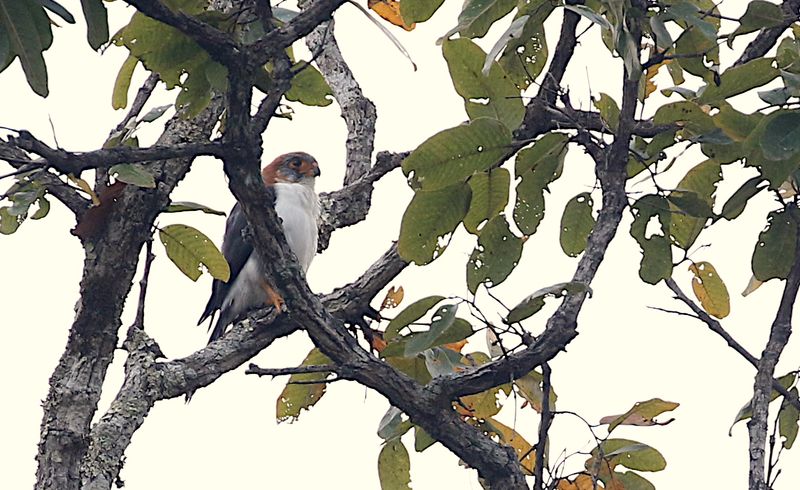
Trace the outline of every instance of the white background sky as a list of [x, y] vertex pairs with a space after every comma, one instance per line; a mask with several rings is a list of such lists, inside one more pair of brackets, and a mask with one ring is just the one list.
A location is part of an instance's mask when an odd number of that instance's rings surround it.
[[[701, 323], [651, 310], [648, 305], [680, 309], [664, 286], [648, 286], [638, 280], [639, 249], [628, 233], [630, 218], [626, 217], [593, 286], [595, 293], [580, 315], [579, 337], [552, 364], [559, 409], [579, 412], [590, 421], [627, 410], [634, 402], [656, 397], [681, 403], [668, 427], [620, 427], [614, 435], [644, 442], [660, 450], [669, 464], [663, 473], [643, 474], [660, 488], [745, 488], [748, 462], [746, 428], [742, 423], [726, 434], [735, 414], [751, 395], [754, 370]], [[275, 401], [285, 382], [245, 376], [240, 368], [199, 392], [188, 406], [180, 399], [158, 403], [132, 441], [122, 475], [128, 490], [163, 488], [378, 488], [376, 462], [381, 442], [374, 432], [388, 404], [381, 396], [352, 383], [334, 383], [320, 403], [293, 425], [275, 423]], [[44, 221], [26, 221], [15, 235], [0, 237], [2, 320], [6, 340], [0, 344], [0, 378], [7, 397], [3, 403], [0, 488], [29, 488], [34, 482], [36, 445], [47, 381], [63, 349], [77, 296], [82, 260], [80, 244], [68, 232], [75, 222], [62, 206], [56, 204]], [[391, 44], [350, 5], [336, 13], [338, 42], [366, 95], [378, 105], [377, 150], [409, 150], [434, 133], [462, 122], [466, 117], [435, 40], [455, 24], [460, 2], [449, 0], [433, 19], [409, 33], [393, 29], [420, 67], [416, 73]], [[77, 25], [55, 30], [55, 44], [47, 53], [51, 97], [42, 100], [28, 89], [17, 62], [0, 75], [0, 126], [29, 130], [52, 144], [51, 117], [60, 146], [70, 150], [97, 149], [123, 114], [110, 109], [111, 91], [116, 73], [126, 56], [124, 48], [110, 47], [102, 56], [92, 52], [84, 40], [82, 18]], [[692, 254], [693, 259], [712, 261], [732, 292], [732, 314], [722, 324], [756, 356], [763, 347], [782, 283], [770, 282], [746, 299], [739, 295], [750, 277], [750, 255], [772, 200], [760, 195], [736, 222], [716, 224], [698, 243], [715, 243]], [[335, 234], [330, 249], [315, 259], [308, 276], [312, 289], [322, 293], [349, 282], [382, 254], [398, 234], [401, 216], [411, 194], [398, 170], [377, 184], [372, 211], [367, 221]], [[556, 243], [561, 211], [568, 198], [590, 189], [594, 181], [590, 161], [576, 148], [571, 148], [562, 178], [551, 186], [546, 217], [538, 233], [527, 242], [522, 261], [508, 281], [494, 290], [511, 305], [536, 289], [569, 279], [578, 260], [565, 257]], [[206, 344], [206, 328], [194, 327], [211, 285], [208, 275], [193, 283], [177, 271], [156, 243], [157, 258], [150, 283], [146, 327], [169, 357], [185, 356]], [[294, 149], [307, 151], [318, 157], [322, 171], [317, 190], [336, 190], [343, 176], [345, 128], [335, 104], [324, 109], [295, 107], [294, 121], [274, 120], [265, 136], [265, 160]], [[607, 92], [618, 99], [622, 65], [610, 57], [594, 29], [583, 38], [565, 79], [574, 103], [589, 108], [589, 93]], [[434, 293], [467, 295], [463, 268], [475, 241], [461, 229], [444, 256], [426, 268], [409, 267], [393, 284], [405, 286], [406, 302]], [[413, 488], [479, 488], [474, 473], [458, 466], [457, 459], [439, 444], [418, 456], [409, 437]], [[177, 189], [173, 199], [197, 201], [226, 211], [233, 204], [218, 161], [201, 159]], [[558, 416], [551, 432], [551, 457], [591, 449], [591, 434], [574, 417]], [[277, 342], [255, 359], [261, 366], [288, 366], [300, 362], [312, 344], [303, 334]], [[160, 224], [186, 223], [197, 227], [219, 243], [225, 218], [184, 214], [160, 217]], [[535, 444], [538, 419], [530, 408], [515, 410], [510, 406], [498, 417]], [[795, 489], [800, 485], [800, 448], [784, 454], [778, 489]], [[107, 407], [120, 384], [124, 352], [118, 351], [105, 387], [100, 412]], [[751, 174], [734, 165], [724, 171], [735, 180], [719, 189], [720, 204]], [[117, 2], [110, 4], [112, 33], [125, 23], [133, 11]], [[777, 373], [797, 368], [800, 351], [796, 340], [788, 346]], [[672, 182], [703, 157], [689, 153]], [[690, 291], [689, 275], [683, 265], [674, 274], [683, 289]], [[559, 11], [548, 24], [549, 45], [555, 47]], [[725, 1], [730, 16], [742, 14], [746, 1]], [[528, 326], [538, 332], [553, 306], [549, 305]], [[142, 144], [151, 144], [159, 130], [155, 127], [140, 132]], [[586, 457], [573, 456], [567, 465], [572, 471], [581, 468]], [[174, 95], [161, 93], [149, 106], [168, 103]], [[483, 341], [476, 338], [464, 351], [484, 349]], [[487, 38], [491, 44], [503, 29], [493, 29]], [[740, 49], [752, 36], [742, 36], [734, 46]], [[131, 307], [122, 323], [129, 325], [134, 314]], [[667, 77], [659, 77], [659, 87], [670, 86]], [[64, 2], [79, 17], [76, 2]], [[146, 75], [138, 70], [132, 87]]]

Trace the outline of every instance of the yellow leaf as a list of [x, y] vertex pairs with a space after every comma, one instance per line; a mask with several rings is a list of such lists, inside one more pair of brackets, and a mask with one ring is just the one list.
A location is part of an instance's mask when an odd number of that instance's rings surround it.
[[535, 464], [535, 451], [532, 445], [513, 429], [493, 419], [488, 418], [487, 422], [496, 429], [496, 433], [501, 439], [503, 443], [513, 448], [520, 459], [520, 464], [525, 474], [533, 475]]
[[80, 189], [90, 196], [94, 207], [100, 205], [100, 200], [97, 195], [91, 187], [88, 182], [82, 179], [71, 174], [69, 174], [68, 179], [78, 186]]
[[368, 7], [381, 17], [394, 25], [401, 27], [407, 31], [412, 31], [415, 27], [415, 23], [408, 25], [405, 24], [400, 13], [400, 3], [396, 0], [368, 0]]
[[467, 338], [457, 342], [450, 343], [444, 344], [441, 346], [457, 352], [461, 352], [461, 351], [468, 342]]
[[402, 286], [395, 288], [394, 286], [390, 288], [381, 304], [380, 310], [389, 309], [397, 307], [402, 301], [404, 297], [404, 291]]
[[714, 317], [722, 319], [730, 313], [730, 303], [729, 294], [724, 283], [713, 266], [707, 262], [700, 262], [690, 265], [689, 269], [695, 276], [692, 281], [692, 287], [696, 297], [701, 303], [704, 310]]

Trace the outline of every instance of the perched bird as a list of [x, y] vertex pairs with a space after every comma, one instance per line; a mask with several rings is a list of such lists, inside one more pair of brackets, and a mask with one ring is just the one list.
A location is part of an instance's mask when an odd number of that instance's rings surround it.
[[[198, 325], [210, 317], [213, 328], [209, 342], [216, 340], [223, 335], [227, 326], [252, 309], [270, 304], [278, 308], [282, 307], [283, 299], [269, 284], [251, 242], [244, 234], [248, 223], [238, 202], [228, 217], [221, 250], [229, 264], [231, 273], [228, 283], [214, 279], [211, 296], [199, 320]], [[295, 254], [305, 274], [317, 250], [318, 232], [318, 219], [320, 212], [319, 199], [314, 189], [315, 179], [321, 174], [317, 162], [309, 153], [294, 152], [279, 156], [262, 170], [262, 177], [278, 216], [282, 221], [283, 231], [291, 251]], [[218, 309], [219, 315], [214, 324], [214, 317]]]

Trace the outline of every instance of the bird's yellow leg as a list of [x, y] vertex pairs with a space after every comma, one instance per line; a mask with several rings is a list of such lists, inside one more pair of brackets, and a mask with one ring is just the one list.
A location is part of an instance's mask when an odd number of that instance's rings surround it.
[[265, 281], [262, 281], [260, 284], [266, 295], [266, 303], [271, 305], [275, 308], [277, 312], [281, 312], [285, 311], [285, 301], [281, 295]]

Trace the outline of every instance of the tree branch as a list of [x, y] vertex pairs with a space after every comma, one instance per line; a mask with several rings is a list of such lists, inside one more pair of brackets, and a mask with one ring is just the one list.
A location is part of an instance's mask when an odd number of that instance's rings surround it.
[[[750, 438], [749, 449], [750, 461], [749, 490], [765, 490], [768, 486], [765, 475], [765, 450], [767, 442], [768, 416], [775, 367], [789, 339], [792, 328], [791, 322], [794, 304], [800, 287], [800, 240], [795, 246], [792, 268], [787, 278], [776, 315], [771, 327], [768, 341], [758, 363], [754, 386], [754, 394], [751, 404], [753, 415], [747, 424]], [[787, 209], [796, 225], [796, 230], [800, 231], [798, 208], [792, 203]]]
[[761, 30], [754, 40], [750, 42], [741, 55], [732, 66], [738, 66], [746, 63], [752, 60], [763, 57], [774, 46], [781, 34], [795, 22], [800, 15], [800, 0], [784, 0], [781, 5], [784, 15], [785, 20], [777, 26]]
[[[711, 331], [723, 338], [730, 347], [744, 358], [752, 365], [757, 368], [759, 360], [748, 351], [729, 334], [722, 326], [719, 321], [712, 317], [686, 295], [672, 278], [665, 281], [668, 288], [673, 291], [675, 297], [689, 307], [694, 314], [692, 317], [700, 320], [708, 326]], [[778, 380], [773, 378], [772, 383], [772, 389], [778, 392], [793, 405], [800, 409], [800, 399], [782, 386]], [[681, 312], [672, 312], [676, 314], [681, 314]]]

